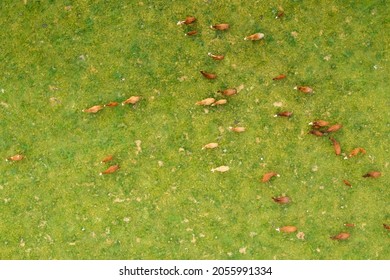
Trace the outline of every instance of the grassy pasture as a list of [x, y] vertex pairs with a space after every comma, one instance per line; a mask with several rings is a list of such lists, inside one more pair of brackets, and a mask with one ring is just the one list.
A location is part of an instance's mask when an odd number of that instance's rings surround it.
[[[2, 0], [0, 4], [0, 142], [0, 259], [390, 259], [389, 232], [381, 224], [390, 223], [389, 166], [390, 125], [389, 64], [389, 4], [385, 1], [243, 1], [86, 1], [24, 1]], [[308, 123], [317, 119], [343, 124], [343, 128], [332, 135], [340, 142], [343, 156], [336, 156], [328, 136], [318, 137], [308, 134]], [[208, 97], [222, 98], [216, 90], [231, 87], [242, 87], [237, 95], [229, 97], [226, 105], [215, 107], [196, 106], [195, 102]], [[82, 113], [83, 109], [113, 101], [121, 102], [133, 95], [141, 95], [141, 101], [134, 106], [107, 107], [95, 114]], [[275, 230], [286, 225], [295, 225], [304, 235], [304, 239]], [[368, 152], [345, 161], [344, 157], [355, 147], [364, 147]], [[270, 197], [284, 195], [291, 197], [293, 203], [278, 206]], [[198, 21], [190, 26], [177, 26], [177, 22], [188, 15], [194, 15]], [[243, 37], [257, 32], [265, 33], [265, 39], [254, 42], [244, 41]], [[281, 175], [267, 183], [261, 183], [262, 174], [274, 170]], [[209, 25], [221, 22], [230, 23], [228, 31], [210, 30]], [[120, 170], [113, 174], [99, 176], [110, 164], [120, 164]], [[351, 233], [350, 239], [337, 241], [328, 238], [342, 231]], [[301, 85], [309, 85], [316, 92], [308, 95], [292, 89]], [[383, 172], [381, 178], [362, 178], [363, 174], [375, 170]], [[199, 70], [216, 73], [217, 80], [205, 80]], [[207, 56], [208, 52], [226, 55], [223, 61], [215, 61]], [[202, 146], [210, 142], [219, 142], [219, 148], [202, 151]], [[4, 160], [16, 153], [26, 157], [17, 163]], [[292, 118], [273, 117], [279, 111], [293, 111]], [[223, 173], [209, 171], [221, 165], [229, 165], [230, 171]], [[229, 131], [229, 126], [243, 126], [247, 130], [241, 134]], [[114, 155], [113, 163], [101, 164], [101, 159], [110, 154]], [[276, 81], [271, 79], [281, 73], [287, 74], [287, 79]], [[275, 20], [279, 7], [284, 8], [285, 16]], [[183, 35], [190, 30], [197, 30], [199, 34], [189, 37]], [[342, 183], [343, 178], [353, 183], [351, 188]], [[356, 227], [346, 228], [344, 223], [354, 223]]]

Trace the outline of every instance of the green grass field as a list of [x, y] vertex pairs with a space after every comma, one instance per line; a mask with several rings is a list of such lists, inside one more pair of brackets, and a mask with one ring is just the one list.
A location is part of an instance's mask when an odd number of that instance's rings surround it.
[[[390, 223], [389, 166], [390, 127], [389, 60], [389, 4], [386, 0], [280, 1], [197, 0], [193, 1], [110, 1], [2, 0], [0, 4], [0, 158], [0, 259], [386, 259], [390, 259], [389, 232], [382, 225]], [[342, 124], [344, 128], [331, 134], [341, 144], [342, 156], [336, 156], [328, 136], [318, 137], [308, 134], [310, 122], [319, 119]], [[222, 98], [217, 90], [234, 87], [243, 89], [236, 95], [228, 97], [228, 104], [214, 107], [196, 106], [195, 102], [209, 97]], [[142, 97], [138, 104], [103, 109], [95, 114], [84, 113], [83, 109], [113, 101], [121, 102], [133, 95]], [[287, 194], [293, 201], [287, 205], [278, 205], [270, 198]], [[346, 160], [345, 156], [355, 147], [363, 147], [368, 152]], [[266, 34], [262, 41], [244, 41], [243, 37], [258, 32]], [[177, 26], [177, 22], [190, 15], [198, 19], [191, 26]], [[216, 31], [209, 28], [212, 23], [230, 23], [228, 31]], [[271, 170], [281, 175], [267, 183], [261, 182], [262, 176]], [[102, 176], [98, 175], [112, 164], [120, 164], [118, 172]], [[297, 233], [283, 233], [276, 229], [288, 225], [297, 226]], [[304, 94], [292, 88], [305, 85], [312, 87], [314, 94]], [[333, 240], [329, 238], [341, 232], [351, 233], [349, 240]], [[199, 70], [216, 73], [218, 79], [206, 80]], [[293, 111], [292, 118], [273, 117], [279, 111]], [[224, 60], [216, 61], [207, 56], [208, 52], [226, 55]], [[368, 171], [381, 171], [380, 178], [362, 178]], [[229, 131], [230, 126], [243, 126], [246, 130], [243, 134]], [[16, 154], [24, 155], [24, 160], [13, 162], [4, 160]], [[209, 171], [221, 165], [229, 166], [229, 171], [222, 173]], [[208, 150], [201, 148], [209, 142], [218, 142], [219, 148]], [[112, 162], [104, 164], [99, 162], [107, 155], [115, 155]], [[277, 82], [271, 79], [283, 73], [288, 77]], [[184, 36], [190, 29], [199, 31], [196, 36]], [[275, 19], [282, 7], [285, 16]], [[350, 181], [353, 187], [344, 186], [343, 179]], [[304, 232], [304, 239], [297, 238], [298, 232]], [[345, 227], [344, 223], [353, 223], [356, 227]]]

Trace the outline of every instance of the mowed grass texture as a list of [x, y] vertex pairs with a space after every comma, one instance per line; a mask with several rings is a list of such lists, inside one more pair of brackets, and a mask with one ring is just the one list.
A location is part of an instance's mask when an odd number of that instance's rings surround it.
[[[389, 4], [385, 1], [148, 1], [17, 1], [5, 0], [0, 2], [0, 124], [0, 173], [0, 259], [386, 259], [390, 258], [389, 233], [382, 225], [390, 223], [389, 168]], [[343, 155], [336, 156], [328, 136], [318, 137], [308, 134], [310, 122], [318, 119], [342, 124], [343, 128], [331, 135], [340, 143]], [[195, 106], [196, 102], [208, 97], [222, 98], [216, 90], [242, 87], [237, 95], [228, 97], [228, 104], [216, 107]], [[138, 104], [106, 108], [95, 114], [84, 113], [83, 109], [113, 101], [121, 102], [133, 95], [142, 96]], [[243, 37], [257, 32], [265, 33], [265, 39], [256, 42], [244, 41]], [[355, 147], [363, 147], [368, 152], [346, 160], [345, 156]], [[177, 26], [177, 22], [189, 15], [198, 19], [192, 26]], [[275, 204], [271, 197], [288, 195], [292, 202], [286, 205]], [[268, 183], [261, 183], [262, 175], [272, 170], [280, 174]], [[121, 166], [117, 172], [102, 176], [98, 175], [113, 163]], [[297, 226], [298, 232], [288, 234], [275, 230], [286, 225]], [[210, 24], [230, 23], [228, 31], [210, 30]], [[314, 88], [314, 93], [307, 95], [292, 88], [305, 85]], [[341, 232], [351, 233], [349, 240], [333, 240], [329, 238]], [[218, 74], [217, 80], [206, 80], [199, 70]], [[215, 61], [207, 56], [208, 52], [226, 55], [223, 61]], [[16, 153], [26, 157], [17, 163], [4, 160]], [[380, 178], [362, 178], [368, 171], [381, 171]], [[280, 111], [293, 111], [292, 118], [273, 117]], [[241, 134], [229, 131], [229, 126], [243, 126], [247, 130]], [[229, 171], [212, 173], [211, 169], [222, 165], [229, 166]], [[210, 150], [201, 148], [209, 142], [217, 142], [220, 147]], [[113, 161], [105, 164], [99, 163], [106, 155], [114, 155]], [[283, 73], [288, 77], [277, 82], [271, 79]], [[183, 34], [196, 29], [199, 34], [189, 37]], [[275, 20], [281, 6], [285, 16]], [[344, 186], [343, 179], [351, 181], [352, 187]], [[353, 223], [356, 227], [345, 227], [344, 223]]]

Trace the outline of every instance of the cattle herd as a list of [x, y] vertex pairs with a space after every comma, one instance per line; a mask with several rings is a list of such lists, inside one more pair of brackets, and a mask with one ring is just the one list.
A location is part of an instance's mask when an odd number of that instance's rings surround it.
[[[327, 137], [332, 145], [336, 156], [344, 156], [346, 159], [366, 154], [366, 150], [361, 147], [357, 147], [348, 153], [342, 153], [342, 146], [337, 139], [337, 131], [344, 129], [342, 124], [338, 123], [331, 123], [325, 120], [312, 120], [309, 124], [311, 128], [308, 130], [308, 134], [318, 137]], [[232, 98], [239, 93], [240, 88], [233, 88], [216, 89], [217, 95], [194, 102], [197, 106], [225, 106], [229, 103], [229, 98]], [[95, 105], [86, 109], [81, 111], [89, 114], [95, 114], [107, 107], [117, 107], [121, 103], [114, 101], [112, 101], [105, 104]], [[263, 175], [260, 181], [265, 184], [279, 177], [278, 172], [270, 171]], [[245, 36], [244, 40], [254, 42], [264, 40], [265, 34], [258, 32]], [[305, 85], [297, 85], [294, 89], [306, 95], [316, 94], [311, 86]], [[179, 21], [176, 25], [192, 27], [198, 20], [192, 16], [188, 16], [183, 20]], [[141, 96], [132, 96], [121, 102], [122, 106], [129, 105], [135, 106], [141, 99]], [[218, 32], [227, 32], [231, 26], [227, 23], [220, 23], [209, 26]], [[275, 203], [283, 205], [291, 203], [292, 199], [288, 196], [272, 197], [272, 199]], [[330, 238], [336, 240], [345, 240], [350, 238], [350, 233], [346, 230], [331, 236]], [[109, 166], [106, 170], [100, 172], [100, 175], [106, 175], [116, 173], [121, 167], [117, 164]], [[382, 175], [380, 171], [374, 170], [370, 170], [366, 174], [362, 174], [362, 177], [372, 179], [378, 178]], [[285, 225], [276, 230], [287, 233], [292, 233], [297, 231], [297, 227], [293, 225]], [[17, 162], [25, 159], [25, 155], [21, 154], [17, 154], [8, 157], [6, 160], [10, 162]], [[210, 73], [203, 70], [199, 70], [201, 75], [206, 79], [213, 80], [219, 76], [215, 73]], [[224, 60], [225, 54], [218, 54], [206, 53], [209, 57], [217, 62]], [[292, 118], [293, 112], [287, 111], [276, 113], [274, 117]], [[241, 126], [229, 127], [229, 130], [235, 133], [244, 133], [247, 129]], [[229, 172], [229, 166], [221, 166], [211, 169], [212, 172]], [[207, 143], [201, 149], [213, 149], [218, 147], [218, 143]], [[287, 74], [280, 74], [271, 79], [276, 82], [287, 78]], [[197, 30], [192, 28], [192, 30], [185, 32], [185, 36], [197, 36]], [[108, 163], [113, 160], [113, 155], [109, 155], [102, 160], [102, 163]], [[340, 182], [351, 188], [350, 178], [345, 178]], [[386, 230], [390, 230], [390, 225], [385, 223], [382, 225]], [[351, 223], [345, 223], [345, 228], [356, 226]], [[277, 17], [282, 17], [284, 13], [280, 12]], [[216, 96], [223, 97], [218, 99]]]

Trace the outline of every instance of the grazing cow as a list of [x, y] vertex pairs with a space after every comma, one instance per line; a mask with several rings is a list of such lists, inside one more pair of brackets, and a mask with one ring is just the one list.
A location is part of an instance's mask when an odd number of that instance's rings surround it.
[[185, 20], [181, 21], [178, 21], [177, 25], [188, 25], [194, 23], [196, 20], [196, 18], [192, 16], [187, 16]]
[[334, 236], [330, 237], [331, 239], [336, 240], [345, 240], [349, 238], [350, 236], [350, 234], [346, 232], [342, 232]]
[[100, 105], [97, 105], [93, 106], [87, 109], [82, 110], [82, 112], [91, 113], [96, 113], [104, 108], [104, 106]]
[[100, 175], [107, 174], [111, 174], [115, 172], [120, 168], [119, 165], [113, 165], [109, 167], [104, 171], [99, 174]]
[[308, 86], [297, 86], [293, 88], [296, 89], [304, 93], [309, 94], [314, 92], [312, 88]]
[[225, 30], [229, 29], [230, 25], [229, 27], [229, 24], [225, 23], [223, 23], [219, 24], [211, 25], [210, 28], [216, 30]]
[[223, 60], [224, 59], [224, 55], [215, 55], [209, 52], [208, 55], [210, 57], [215, 60]]
[[265, 174], [264, 174], [262, 178], [262, 182], [266, 182], [270, 181], [271, 178], [276, 176], [279, 177], [280, 175], [278, 173], [274, 172], [269, 172]]
[[290, 203], [291, 199], [287, 196], [283, 196], [279, 197], [272, 197], [273, 201], [279, 204], [286, 204]]
[[212, 73], [209, 73], [204, 71], [200, 71], [200, 72], [205, 78], [210, 79], [216, 79], [217, 77], [217, 75]]
[[245, 37], [244, 40], [248, 40], [255, 41], [260, 40], [264, 38], [264, 34], [262, 33], [256, 33]]

